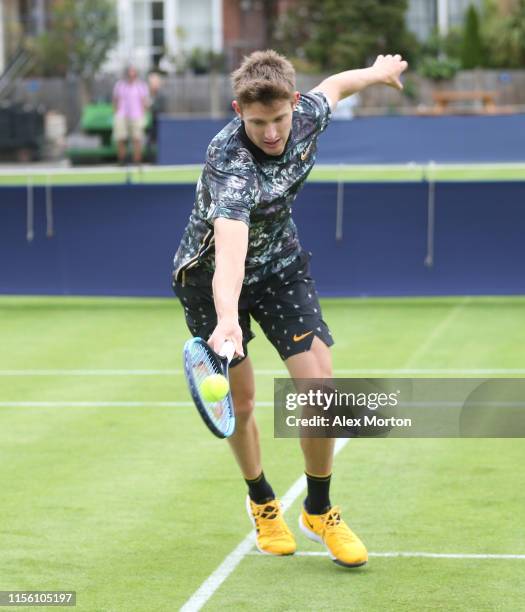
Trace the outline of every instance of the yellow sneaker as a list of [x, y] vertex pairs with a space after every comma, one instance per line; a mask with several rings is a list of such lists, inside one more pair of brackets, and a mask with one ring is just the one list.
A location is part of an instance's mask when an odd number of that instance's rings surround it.
[[261, 553], [275, 555], [290, 555], [295, 553], [296, 549], [296, 545], [294, 537], [284, 520], [280, 502], [276, 499], [263, 504], [256, 504], [247, 495], [246, 502], [246, 508], [251, 521], [256, 531], [256, 544], [257, 548]]
[[350, 529], [340, 516], [340, 506], [335, 506], [323, 515], [308, 514], [304, 508], [299, 518], [299, 526], [302, 532], [311, 540], [324, 544], [334, 562], [345, 567], [356, 567], [364, 565], [368, 559], [368, 554], [366, 548], [360, 540]]

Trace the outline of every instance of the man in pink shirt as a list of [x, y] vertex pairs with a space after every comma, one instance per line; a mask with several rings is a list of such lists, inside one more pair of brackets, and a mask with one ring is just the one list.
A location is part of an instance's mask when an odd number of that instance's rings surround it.
[[119, 80], [115, 85], [113, 92], [114, 120], [114, 138], [118, 146], [118, 159], [121, 164], [125, 162], [128, 141], [131, 137], [133, 144], [133, 160], [136, 164], [141, 162], [142, 154], [142, 147], [145, 123], [145, 115], [149, 100], [147, 84], [138, 79], [137, 71], [133, 66], [129, 66], [126, 70], [124, 79]]

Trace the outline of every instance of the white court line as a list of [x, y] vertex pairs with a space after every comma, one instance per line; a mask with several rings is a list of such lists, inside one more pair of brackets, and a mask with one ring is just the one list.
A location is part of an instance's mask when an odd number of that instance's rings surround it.
[[24, 369], [6, 369], [0, 371], [0, 376], [4, 377], [19, 376], [169, 376], [183, 374], [183, 369]]
[[[82, 175], [119, 174], [126, 175], [129, 168], [108, 164], [93, 168], [85, 168], [77, 167], [73, 169], [49, 166], [29, 168], [8, 167], [0, 169], [0, 177], [7, 177], [20, 175], [25, 176], [29, 174], [33, 176], [43, 175], [58, 176], [78, 174]], [[422, 170], [428, 168], [428, 164], [421, 164], [413, 162], [408, 162], [404, 164], [343, 164], [339, 165], [329, 164], [316, 164], [316, 170], [347, 170], [351, 171], [374, 170], [382, 171], [387, 170]], [[479, 169], [522, 169], [525, 165], [521, 162], [489, 162], [487, 163], [442, 163], [432, 164], [433, 170], [448, 169], [474, 170]], [[187, 164], [159, 166], [152, 166], [144, 164], [139, 172], [131, 168], [131, 174], [163, 174], [179, 170], [202, 170], [202, 164]]]
[[[11, 407], [37, 407], [35, 408], [55, 407], [59, 408], [66, 407], [162, 407], [185, 407], [194, 406], [193, 402], [183, 401], [184, 402], [162, 401], [65, 401], [0, 401], [0, 408]], [[272, 402], [262, 402], [257, 402], [258, 406], [270, 407], [275, 404]]]
[[[196, 612], [202, 608], [215, 592], [236, 568], [243, 558], [249, 554], [253, 547], [255, 539], [254, 533], [252, 530], [241, 542], [224, 560], [217, 568], [201, 585], [180, 609], [180, 612]], [[304, 474], [295, 481], [295, 482], [285, 494], [282, 498], [283, 508], [285, 512], [306, 488], [306, 480]], [[348, 443], [349, 439], [337, 439], [334, 454], [336, 454]]]
[[[33, 376], [166, 376], [184, 375], [184, 371], [180, 369], [2, 369], [0, 373], [0, 377]], [[383, 369], [373, 368], [360, 368], [358, 369], [334, 369], [334, 375], [420, 375], [428, 374], [453, 375], [486, 375], [499, 374], [503, 375], [518, 374], [525, 375], [525, 368], [412, 368]], [[256, 375], [265, 376], [287, 376], [288, 372], [284, 369], [255, 369]]]
[[5, 168], [0, 169], [0, 177], [21, 176], [48, 176], [52, 177], [57, 176], [92, 175], [116, 174], [124, 178], [129, 174], [135, 177], [142, 173], [147, 174], [165, 174], [175, 170], [201, 170], [203, 165], [195, 164], [182, 164], [174, 166], [153, 166], [143, 165], [140, 170], [114, 165], [110, 165], [100, 166], [96, 168], [85, 168], [77, 167], [73, 169], [69, 168], [52, 167], [28, 168]]
[[[525, 554], [495, 554], [473, 553], [441, 553], [419, 552], [369, 552], [369, 557], [400, 558], [400, 557], [409, 558], [417, 557], [422, 558], [436, 558], [459, 559], [484, 559], [525, 560]], [[321, 551], [303, 551], [294, 553], [297, 556], [329, 556], [327, 552]], [[261, 556], [259, 552], [251, 551], [248, 555]]]
[[460, 302], [453, 306], [444, 318], [436, 325], [432, 331], [420, 346], [414, 351], [405, 365], [409, 368], [422, 359], [421, 356], [425, 354], [428, 350], [450, 325], [454, 321], [464, 308], [464, 307], [470, 303], [471, 299], [470, 297], [464, 297]]
[[[68, 407], [165, 407], [171, 408], [174, 407], [186, 407], [195, 405], [191, 402], [185, 401], [178, 402], [174, 401], [0, 401], [0, 408], [13, 407], [33, 407], [38, 408], [55, 407], [59, 408]], [[431, 408], [459, 408], [464, 406], [465, 402], [431, 401], [414, 401], [412, 402], [400, 402], [399, 406], [404, 407]], [[523, 408], [525, 405], [525, 401], [517, 402], [496, 401], [492, 402], [486, 401], [482, 405], [486, 407], [501, 408]], [[273, 407], [275, 404], [269, 401], [257, 401], [256, 405], [260, 407]]]

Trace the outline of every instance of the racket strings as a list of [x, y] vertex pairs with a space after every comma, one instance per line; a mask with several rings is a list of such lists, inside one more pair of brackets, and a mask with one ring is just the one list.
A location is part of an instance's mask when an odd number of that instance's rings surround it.
[[200, 384], [208, 376], [221, 373], [216, 363], [211, 360], [209, 355], [203, 347], [198, 344], [191, 353], [191, 363], [196, 381]]
[[[222, 370], [212, 358], [202, 345], [194, 345], [190, 354], [191, 367], [193, 372], [194, 379], [200, 394], [200, 387], [205, 378], [214, 374], [222, 374]], [[207, 412], [220, 429], [225, 429], [230, 418], [229, 395], [223, 401], [214, 402], [206, 401], [201, 395], [201, 400]]]

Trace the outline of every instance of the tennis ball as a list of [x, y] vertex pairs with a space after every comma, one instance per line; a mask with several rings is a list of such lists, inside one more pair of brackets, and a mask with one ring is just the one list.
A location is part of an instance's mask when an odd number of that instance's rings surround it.
[[221, 401], [227, 394], [229, 390], [229, 384], [227, 379], [222, 374], [214, 374], [205, 378], [200, 387], [201, 394], [204, 400], [210, 402], [214, 402]]

